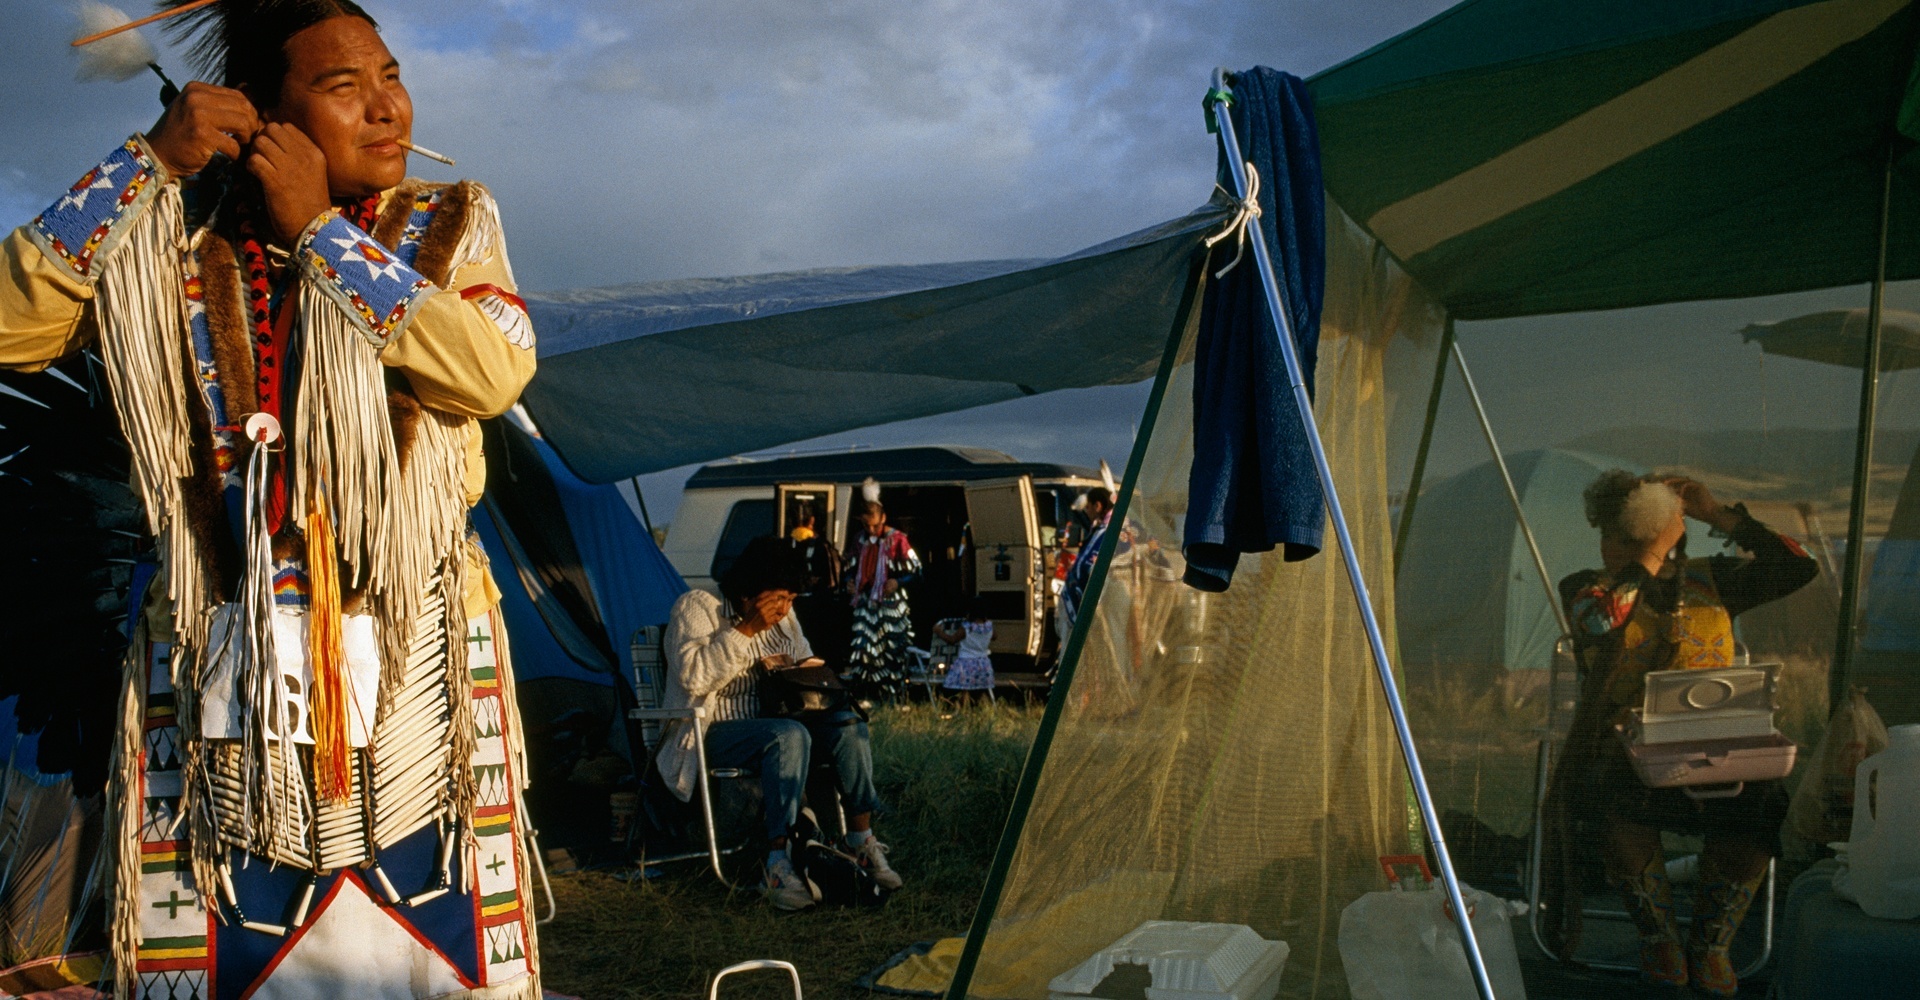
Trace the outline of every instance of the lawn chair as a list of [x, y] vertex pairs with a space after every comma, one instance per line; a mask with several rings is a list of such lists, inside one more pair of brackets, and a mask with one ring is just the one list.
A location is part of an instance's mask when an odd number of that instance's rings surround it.
[[929, 633], [931, 637], [927, 650], [909, 646], [908, 651], [910, 659], [906, 678], [910, 684], [919, 684], [924, 686], [929, 703], [937, 701], [942, 682], [958, 653], [958, 644], [948, 642], [939, 637], [939, 630], [962, 623], [961, 618], [940, 619]]
[[[1571, 636], [1564, 636], [1557, 642], [1549, 673], [1549, 706], [1546, 727], [1542, 730], [1538, 753], [1533, 827], [1526, 871], [1531, 932], [1538, 949], [1552, 959], [1560, 959], [1547, 945], [1542, 925], [1541, 903], [1545, 808], [1551, 777], [1561, 749], [1571, 729], [1583, 679]], [[1758, 906], [1761, 923], [1761, 949], [1759, 955], [1736, 975], [1744, 981], [1762, 969], [1772, 957], [1775, 927], [1776, 860], [1768, 863], [1763, 896]], [[1620, 908], [1586, 907], [1582, 912], [1585, 919], [1630, 923], [1631, 917]], [[1576, 959], [1591, 968], [1615, 971], [1636, 971], [1637, 964], [1602, 960]], [[1736, 662], [1746, 662], [1749, 653], [1744, 643], [1736, 643]], [[1675, 917], [1683, 929], [1691, 926], [1692, 916]]]
[[[637, 629], [629, 646], [637, 707], [629, 711], [629, 718], [640, 723], [646, 755], [643, 771], [638, 777], [644, 789], [654, 794], [643, 796], [643, 815], [649, 818], [644, 831], [638, 822], [633, 829], [646, 840], [645, 867], [706, 857], [715, 876], [730, 888], [738, 888], [724, 870], [723, 857], [740, 851], [749, 843], [745, 839], [723, 848], [715, 817], [713, 781], [745, 784], [757, 796], [757, 775], [751, 768], [713, 768], [707, 763], [705, 743], [706, 712], [701, 708], [670, 709], [663, 707], [667, 670], [664, 647], [665, 626], [648, 626]], [[696, 804], [705, 839], [689, 845], [671, 827], [678, 825], [661, 821], [655, 807], [672, 812], [683, 805], [661, 782], [655, 762], [670, 721], [680, 720], [696, 727], [695, 749], [699, 765]]]
[[789, 962], [772, 959], [761, 959], [742, 962], [720, 970], [712, 979], [707, 1000], [718, 1000], [721, 980], [729, 976], [741, 972], [767, 969], [782, 970], [788, 974], [792, 989], [794, 1000], [803, 1000], [802, 984], [797, 968]]
[[[637, 822], [634, 829], [647, 838], [646, 867], [706, 857], [715, 875], [730, 888], [738, 888], [726, 875], [722, 859], [751, 846], [753, 834], [723, 837], [716, 815], [729, 816], [748, 811], [743, 804], [760, 802], [758, 772], [748, 767], [713, 767], [707, 762], [705, 742], [706, 716], [704, 708], [664, 708], [667, 668], [664, 646], [665, 626], [649, 626], [635, 630], [630, 650], [637, 707], [629, 711], [629, 718], [640, 723], [646, 758], [644, 771], [638, 776], [644, 788], [642, 813], [649, 818], [644, 831]], [[662, 786], [655, 762], [669, 722], [682, 720], [696, 727], [695, 747], [699, 777], [694, 805], [704, 837], [690, 844], [672, 828], [679, 824], [662, 821], [662, 814], [677, 813], [688, 806]], [[805, 799], [814, 802], [832, 802], [833, 809], [816, 812], [816, 823], [827, 836], [845, 836], [846, 824], [830, 763], [818, 763], [809, 768]], [[738, 792], [726, 798], [739, 808], [715, 810], [715, 782]]]

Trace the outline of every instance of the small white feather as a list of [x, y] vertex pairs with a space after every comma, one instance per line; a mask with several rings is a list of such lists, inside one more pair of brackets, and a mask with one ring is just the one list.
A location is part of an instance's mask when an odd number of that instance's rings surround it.
[[[106, 80], [120, 83], [129, 80], [146, 71], [148, 65], [157, 61], [158, 55], [148, 40], [138, 29], [121, 33], [84, 46], [79, 50], [80, 60], [77, 77], [81, 81]], [[84, 37], [128, 23], [132, 19], [120, 9], [92, 0], [81, 0], [77, 7], [80, 29], [74, 37]]]
[[881, 486], [873, 477], [866, 477], [861, 486], [861, 494], [864, 501], [876, 503], [880, 502], [881, 492]]
[[1100, 476], [1103, 486], [1108, 490], [1109, 494], [1118, 494], [1118, 487], [1112, 470], [1105, 459], [1101, 459], [1099, 465]]

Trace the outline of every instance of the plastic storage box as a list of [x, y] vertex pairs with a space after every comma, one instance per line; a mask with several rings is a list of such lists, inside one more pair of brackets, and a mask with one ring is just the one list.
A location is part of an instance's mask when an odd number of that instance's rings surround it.
[[1265, 940], [1246, 925], [1163, 921], [1147, 921], [1049, 984], [1051, 1000], [1085, 1000], [1089, 998], [1139, 996], [1143, 984], [1146, 1000], [1271, 1000], [1277, 993], [1289, 947], [1284, 942]]
[[1648, 744], [1769, 736], [1773, 731], [1774, 693], [1778, 667], [1776, 663], [1713, 669], [1656, 671], [1646, 674], [1643, 705], [1634, 712], [1629, 731], [1630, 742]]
[[1780, 779], [1791, 772], [1797, 755], [1797, 746], [1783, 735], [1774, 732], [1766, 735], [1713, 740], [1700, 740], [1677, 743], [1629, 743], [1627, 749], [1632, 765], [1643, 783], [1654, 788], [1682, 787]]

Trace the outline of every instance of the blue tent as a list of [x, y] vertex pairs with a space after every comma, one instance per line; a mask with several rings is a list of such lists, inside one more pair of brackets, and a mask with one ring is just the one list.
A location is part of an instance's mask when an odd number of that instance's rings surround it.
[[1876, 653], [1920, 654], [1920, 454], [1915, 455], [1897, 500], [1889, 529], [1873, 556], [1872, 573], [1866, 588], [1866, 610], [1861, 648]]
[[503, 596], [500, 607], [510, 636], [516, 678], [523, 682], [556, 677], [611, 687], [615, 670], [625, 670], [630, 639], [638, 628], [665, 623], [674, 601], [688, 588], [615, 487], [589, 484], [572, 474], [548, 444], [498, 420], [489, 429], [489, 485], [486, 499], [473, 517]]

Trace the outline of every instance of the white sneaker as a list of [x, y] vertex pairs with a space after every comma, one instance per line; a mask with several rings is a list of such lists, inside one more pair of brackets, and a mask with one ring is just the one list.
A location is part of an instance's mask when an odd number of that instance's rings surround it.
[[810, 882], [799, 875], [793, 867], [790, 860], [783, 858], [768, 864], [763, 891], [767, 899], [778, 909], [792, 911], [805, 909], [812, 906], [817, 900]]
[[904, 880], [889, 866], [886, 856], [890, 848], [870, 835], [865, 841], [857, 845], [849, 845], [848, 849], [878, 885], [890, 891], [901, 889]]

